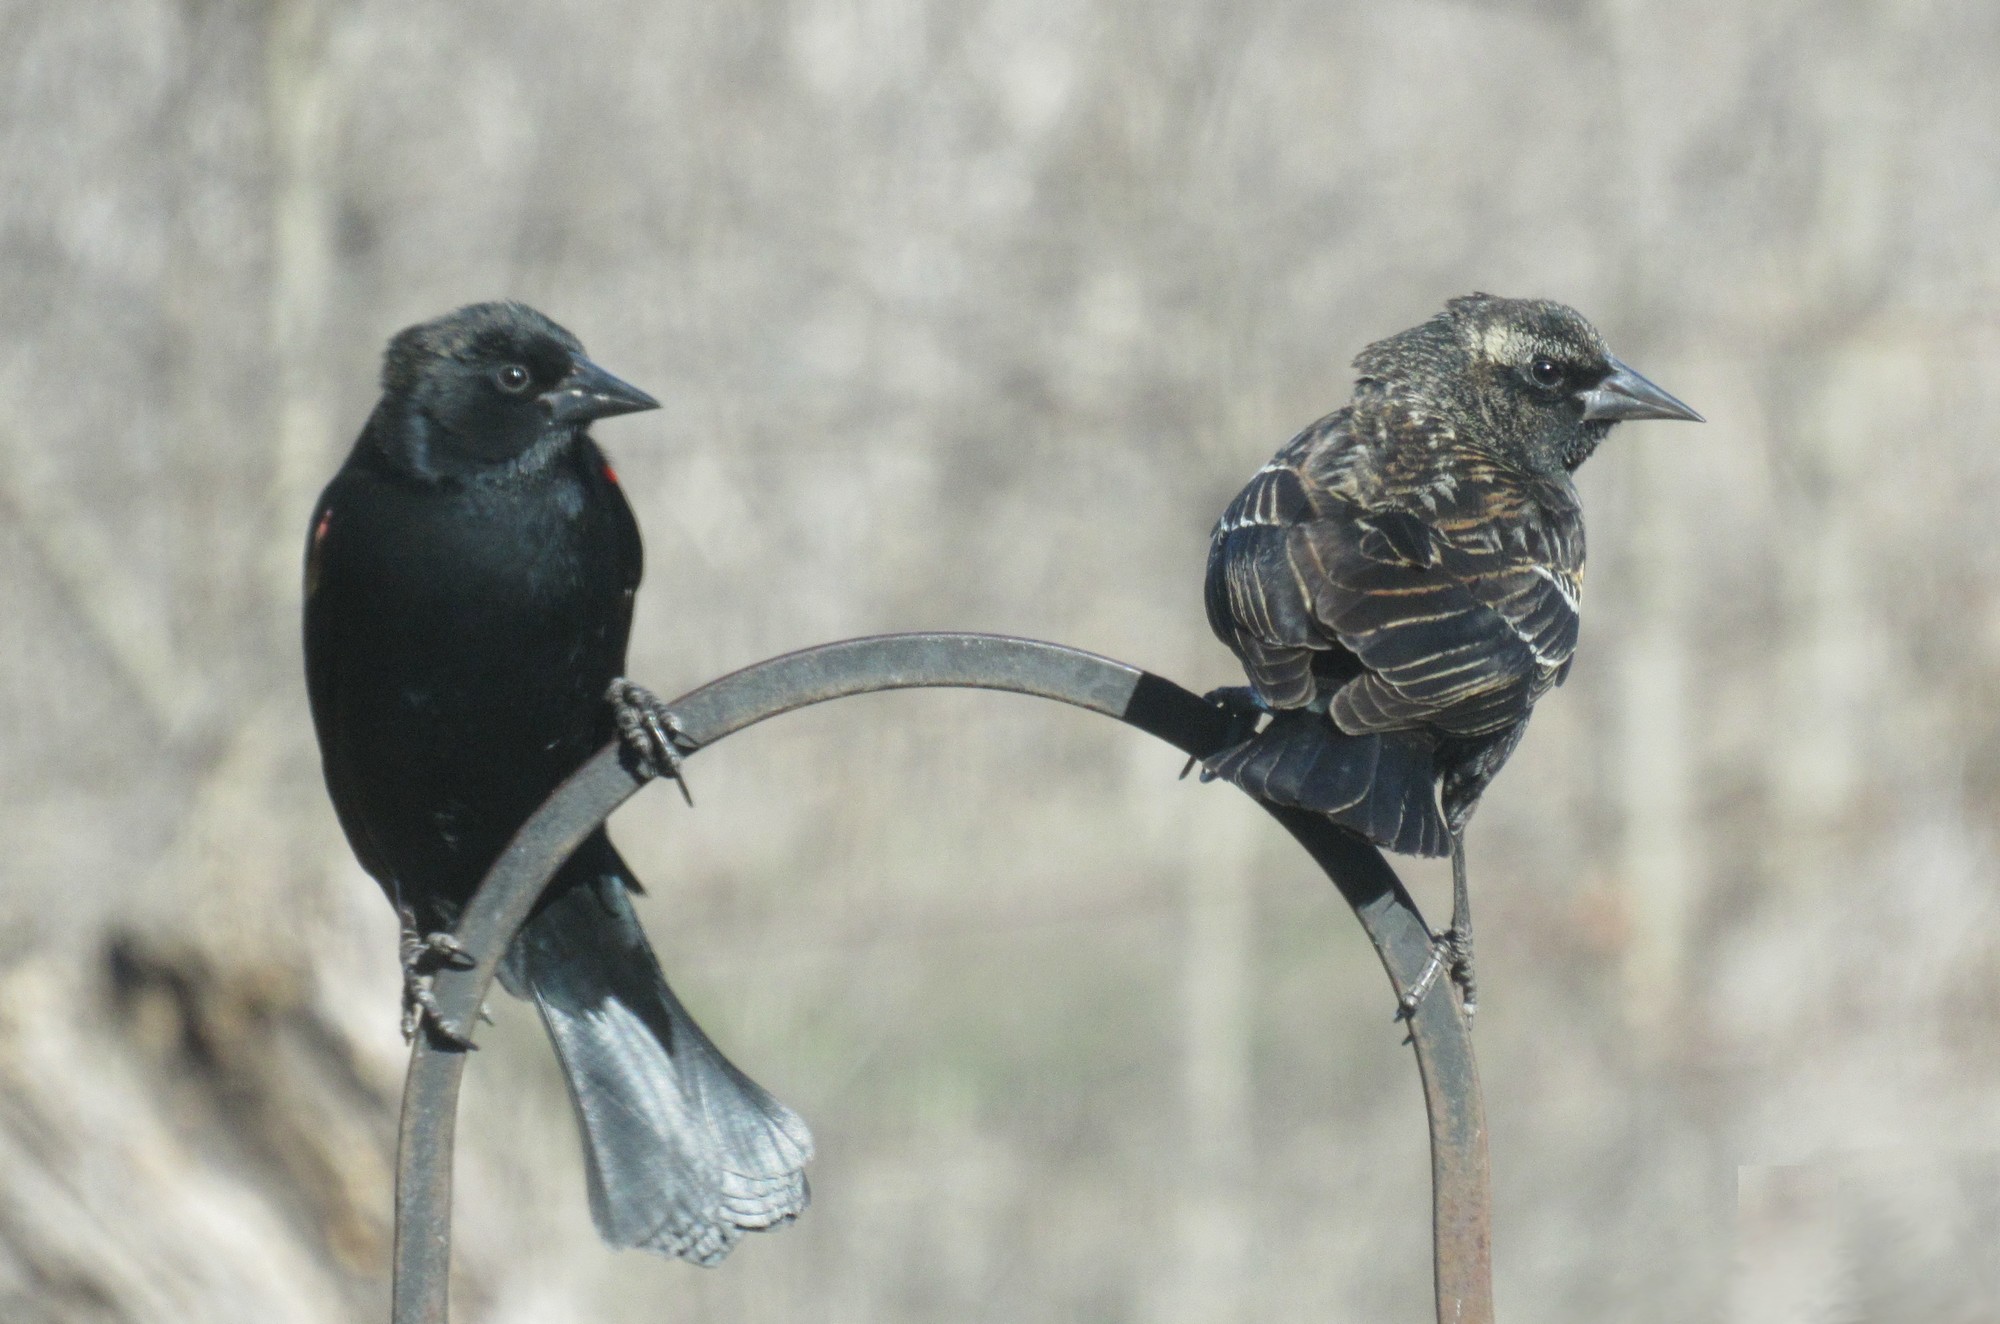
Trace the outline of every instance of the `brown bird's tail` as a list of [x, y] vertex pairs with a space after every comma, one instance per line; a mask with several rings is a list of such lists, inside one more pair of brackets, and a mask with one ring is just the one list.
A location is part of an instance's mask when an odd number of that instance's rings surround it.
[[1203, 761], [1207, 777], [1227, 779], [1262, 800], [1322, 813], [1387, 850], [1407, 854], [1441, 857], [1449, 851], [1450, 836], [1437, 801], [1433, 740], [1415, 731], [1352, 735], [1340, 731], [1326, 715], [1303, 709], [1277, 712], [1262, 732]]
[[602, 833], [580, 847], [544, 905], [522, 930], [501, 970], [509, 991], [534, 999], [563, 1066], [582, 1133], [592, 1214], [601, 1236], [613, 1246], [641, 1248], [711, 1266], [720, 1262], [744, 1232], [789, 1224], [809, 1203], [804, 1167], [814, 1152], [811, 1136], [799, 1117], [737, 1069], [712, 1043], [670, 990], [631, 906], [629, 871]]

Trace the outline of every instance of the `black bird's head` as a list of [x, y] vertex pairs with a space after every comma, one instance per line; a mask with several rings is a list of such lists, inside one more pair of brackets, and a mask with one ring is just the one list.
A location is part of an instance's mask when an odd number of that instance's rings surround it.
[[427, 477], [457, 476], [508, 466], [538, 468], [598, 418], [658, 408], [658, 401], [593, 364], [574, 335], [533, 309], [513, 301], [473, 304], [399, 332], [388, 344], [382, 373], [383, 397], [377, 413], [388, 426], [376, 429], [378, 441], [401, 464]]
[[1508, 299], [1479, 294], [1452, 300], [1431, 321], [1368, 346], [1355, 361], [1362, 390], [1404, 399], [1442, 414], [1466, 440], [1486, 445], [1537, 471], [1573, 471], [1596, 449], [1615, 422], [1640, 419], [1702, 420], [1700, 415], [1610, 354], [1597, 330], [1573, 309], [1553, 301]]

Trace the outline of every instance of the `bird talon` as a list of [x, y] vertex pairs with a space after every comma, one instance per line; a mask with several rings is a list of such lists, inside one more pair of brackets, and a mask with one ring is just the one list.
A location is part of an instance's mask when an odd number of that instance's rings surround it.
[[476, 964], [475, 957], [448, 931], [419, 932], [413, 909], [406, 906], [398, 908], [402, 923], [400, 943], [401, 962], [406, 975], [421, 975], [440, 968], [469, 969]]
[[475, 1051], [477, 1046], [470, 1036], [454, 1028], [447, 1020], [435, 996], [433, 975], [425, 973], [410, 973], [406, 971], [401, 1028], [405, 1044], [413, 1042], [419, 1029], [426, 1028], [437, 1039], [462, 1051]]
[[1427, 963], [1417, 980], [1403, 995], [1399, 1002], [1398, 1020], [1411, 1020], [1447, 966], [1448, 936], [1441, 936], [1433, 940]]
[[1472, 971], [1470, 933], [1455, 926], [1433, 937], [1429, 958], [1417, 981], [1401, 996], [1396, 1020], [1411, 1020], [1442, 975], [1449, 972], [1453, 983], [1460, 987], [1462, 1006], [1469, 1022], [1476, 1013], [1477, 1000]]
[[[1183, 780], [1198, 767], [1201, 761], [1201, 755], [1191, 755], [1178, 775], [1178, 780]], [[1201, 767], [1197, 780], [1201, 784], [1206, 784], [1218, 779], [1218, 774], [1206, 767]], [[1241, 742], [1231, 741], [1231, 745]]]
[[668, 706], [649, 690], [623, 677], [613, 681], [605, 696], [613, 706], [618, 735], [641, 769], [651, 776], [670, 778], [676, 782], [688, 806], [693, 807], [692, 795], [682, 771], [683, 758], [700, 747], [686, 732]]
[[423, 936], [419, 941], [420, 955], [431, 959], [437, 966], [464, 969], [472, 968], [476, 963], [475, 958], [449, 931], [437, 931]]
[[1461, 1002], [1468, 1024], [1475, 1017], [1477, 1008], [1477, 992], [1473, 969], [1470, 933], [1455, 927], [1446, 933], [1444, 940], [1450, 952], [1450, 972], [1452, 980], [1460, 988]]
[[441, 969], [470, 970], [477, 962], [470, 952], [449, 931], [420, 932], [414, 910], [406, 904], [397, 908], [402, 924], [399, 946], [404, 984], [401, 1027], [405, 1043], [412, 1042], [419, 1028], [427, 1025], [436, 1036], [455, 1047], [468, 1050], [475, 1047], [470, 1037], [448, 1024], [435, 994], [435, 972]]
[[[1272, 711], [1252, 687], [1232, 686], [1212, 689], [1203, 696], [1204, 701], [1222, 709], [1228, 718], [1225, 734], [1214, 752], [1218, 753], [1235, 747], [1254, 737], [1263, 718]], [[1203, 755], [1190, 756], [1179, 775], [1183, 781], [1203, 760]], [[1198, 780], [1204, 784], [1214, 780], [1216, 775], [1204, 766]]]

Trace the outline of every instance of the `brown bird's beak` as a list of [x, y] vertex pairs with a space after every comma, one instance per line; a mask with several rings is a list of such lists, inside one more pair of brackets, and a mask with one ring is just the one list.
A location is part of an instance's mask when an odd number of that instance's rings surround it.
[[1585, 420], [1620, 421], [1647, 419], [1679, 420], [1701, 422], [1705, 421], [1699, 413], [1614, 357], [1609, 357], [1610, 372], [1592, 389], [1579, 393]]
[[578, 358], [564, 379], [541, 397], [548, 407], [553, 421], [559, 424], [581, 424], [597, 419], [659, 408], [659, 402], [645, 392], [617, 378], [588, 359]]

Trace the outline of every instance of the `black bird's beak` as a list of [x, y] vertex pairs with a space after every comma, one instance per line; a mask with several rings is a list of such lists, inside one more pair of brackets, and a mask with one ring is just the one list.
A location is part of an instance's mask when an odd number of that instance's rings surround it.
[[659, 408], [659, 402], [646, 393], [614, 376], [588, 359], [577, 358], [571, 370], [556, 386], [541, 397], [548, 407], [553, 421], [559, 424], [582, 424], [598, 419]]
[[1585, 421], [1615, 421], [1657, 419], [1704, 422], [1700, 414], [1614, 357], [1609, 357], [1610, 372], [1594, 388], [1580, 393]]

